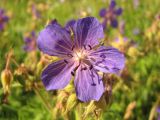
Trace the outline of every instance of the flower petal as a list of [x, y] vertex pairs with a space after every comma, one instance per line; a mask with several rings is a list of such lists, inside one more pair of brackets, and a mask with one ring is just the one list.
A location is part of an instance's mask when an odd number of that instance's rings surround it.
[[116, 5], [116, 4], [115, 0], [112, 0], [110, 4], [110, 9], [113, 9]]
[[84, 102], [87, 102], [91, 100], [95, 100], [98, 101], [102, 95], [104, 91], [103, 81], [102, 80], [98, 74], [97, 74], [95, 70], [91, 69], [93, 70], [86, 69], [88, 70], [82, 70], [83, 67], [81, 65], [76, 72], [76, 76], [74, 81], [76, 92], [78, 99]]
[[47, 90], [51, 90], [60, 89], [64, 88], [69, 82], [71, 79], [71, 72], [74, 68], [75, 67], [73, 62], [67, 63], [63, 60], [60, 60], [60, 61], [52, 63], [47, 66], [42, 73], [42, 74], [41, 78], [43, 83]]
[[107, 12], [106, 8], [102, 8], [99, 13], [100, 17], [104, 17], [105, 16]]
[[72, 19], [70, 20], [66, 23], [65, 27], [67, 31], [70, 31], [71, 28], [72, 30], [74, 25], [76, 21], [77, 20]]
[[118, 72], [124, 68], [125, 60], [124, 56], [121, 52], [116, 49], [112, 47], [108, 47], [102, 46], [98, 49], [97, 50], [97, 51], [91, 53], [90, 56], [91, 61], [94, 66], [94, 68], [103, 72], [110, 73], [120, 73]]
[[71, 41], [70, 34], [56, 22], [55, 22], [51, 24], [50, 24], [44, 29], [39, 33], [38, 40], [37, 39], [38, 48], [43, 52], [49, 55], [54, 56], [58, 56], [60, 57], [65, 56], [69, 53], [71, 53], [72, 44]]
[[98, 44], [99, 44], [98, 38], [99, 39], [100, 39], [104, 37], [103, 31], [103, 27], [102, 26], [96, 18], [92, 17], [88, 17], [80, 19], [74, 24], [73, 30], [74, 34], [74, 38], [75, 46], [79, 48], [81, 48], [85, 45], [89, 45], [93, 47], [94, 46]]
[[102, 23], [102, 24], [104, 31], [107, 27], [107, 19], [104, 19]]
[[118, 21], [116, 19], [112, 19], [114, 20], [111, 20], [111, 26], [114, 28], [118, 27]]
[[119, 8], [113, 12], [115, 13], [115, 14], [119, 16], [120, 15], [121, 15], [123, 10], [121, 9], [123, 8]]

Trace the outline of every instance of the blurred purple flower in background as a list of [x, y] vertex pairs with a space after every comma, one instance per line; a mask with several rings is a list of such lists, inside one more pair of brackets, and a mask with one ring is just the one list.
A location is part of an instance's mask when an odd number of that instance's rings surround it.
[[134, 36], [135, 35], [139, 35], [140, 33], [140, 29], [138, 28], [134, 28], [133, 31]]
[[35, 31], [32, 31], [30, 34], [25, 36], [24, 39], [25, 45], [23, 47], [24, 50], [28, 52], [30, 52], [36, 50], [37, 46], [36, 48], [36, 41], [37, 37], [36, 36]]
[[0, 30], [1, 32], [4, 28], [6, 23], [8, 22], [9, 18], [5, 13], [5, 10], [0, 8]]
[[121, 15], [122, 13], [122, 8], [116, 8], [116, 2], [113, 0], [112, 0], [108, 9], [104, 8], [101, 9], [99, 13], [100, 17], [104, 18], [103, 19], [103, 20], [102, 24], [104, 29], [106, 28], [107, 24], [109, 24], [114, 28], [116, 28], [118, 25], [117, 16]]
[[124, 68], [124, 63], [125, 59], [123, 54], [116, 49], [111, 47], [100, 46], [99, 42], [98, 40], [104, 37], [103, 30], [102, 26], [96, 18], [92, 17], [87, 17], [82, 19], [77, 20], [73, 25], [72, 30], [74, 34], [74, 40], [71, 39], [71, 35], [65, 28], [61, 27], [58, 23], [50, 24], [44, 29], [40, 32], [37, 41], [38, 47], [42, 52], [51, 56], [57, 56], [62, 59], [58, 61], [50, 64], [43, 70], [41, 78], [43, 83], [47, 90], [52, 90], [61, 89], [65, 87], [70, 81], [72, 76], [74, 76], [74, 84], [76, 92], [78, 99], [84, 102], [87, 102], [91, 100], [95, 100], [98, 101], [102, 95], [104, 91], [104, 87], [102, 79], [102, 76], [99, 75], [98, 72], [99, 71], [107, 73], [119, 73], [120, 70]]
[[139, 5], [139, 0], [133, 0], [133, 4], [135, 9], [137, 9], [137, 8]]
[[121, 22], [120, 20], [119, 26], [119, 30], [121, 34], [124, 34], [125, 28], [125, 21], [123, 19]]
[[157, 110], [158, 115], [158, 119], [156, 120], [160, 120], [160, 107], [158, 107]]
[[32, 14], [33, 15], [35, 19], [37, 19], [41, 18], [40, 12], [38, 11], [35, 4], [32, 4], [31, 8]]

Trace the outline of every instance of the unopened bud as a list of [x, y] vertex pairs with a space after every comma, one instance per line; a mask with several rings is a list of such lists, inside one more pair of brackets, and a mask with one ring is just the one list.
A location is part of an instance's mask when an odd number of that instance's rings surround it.
[[13, 78], [11, 71], [8, 69], [6, 69], [2, 71], [1, 74], [1, 80], [4, 93], [5, 94], [9, 94], [10, 92], [10, 88], [11, 82]]
[[128, 54], [129, 56], [134, 58], [135, 57], [139, 54], [139, 51], [134, 47], [130, 47], [128, 51]]

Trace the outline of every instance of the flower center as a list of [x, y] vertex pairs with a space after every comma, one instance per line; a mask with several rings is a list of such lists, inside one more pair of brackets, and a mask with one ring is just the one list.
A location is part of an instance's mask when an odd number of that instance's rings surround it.
[[73, 57], [74, 55], [74, 60], [77, 61], [83, 60], [86, 56], [86, 53], [85, 52], [81, 50], [82, 51], [75, 51]]

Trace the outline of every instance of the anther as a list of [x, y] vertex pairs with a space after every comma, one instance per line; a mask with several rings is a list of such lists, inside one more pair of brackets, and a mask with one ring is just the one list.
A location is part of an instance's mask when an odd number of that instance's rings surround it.
[[75, 47], [73, 44], [71, 51], [72, 50], [73, 51]]
[[103, 54], [101, 54], [100, 57], [105, 58], [107, 57]]
[[72, 70], [71, 75], [74, 76], [75, 76], [75, 74]]
[[91, 84], [92, 86], [96, 86], [96, 84], [94, 83]]
[[85, 68], [81, 68], [81, 72], [83, 70], [87, 70], [87, 67], [83, 67]]
[[73, 57], [73, 55], [71, 54], [67, 54], [68, 57]]
[[88, 46], [90, 49], [91, 51], [92, 48], [89, 44]]
[[63, 61], [67, 64], [68, 64], [68, 61], [66, 60]]
[[89, 68], [90, 70], [93, 69], [93, 65], [92, 64]]

